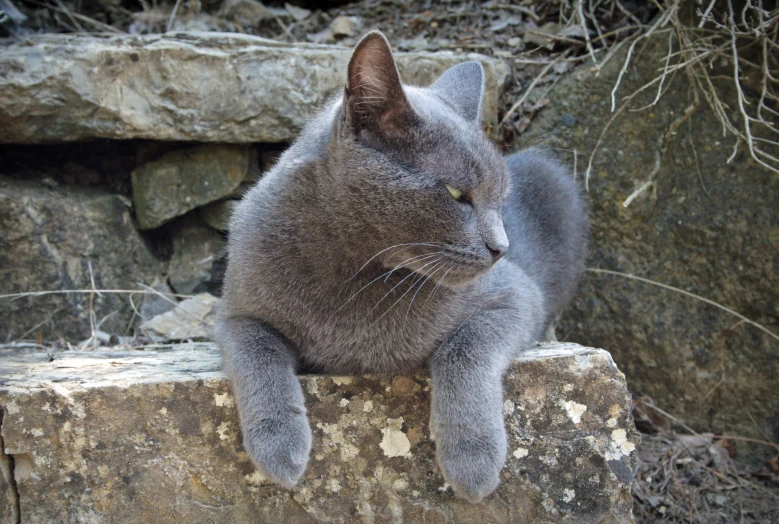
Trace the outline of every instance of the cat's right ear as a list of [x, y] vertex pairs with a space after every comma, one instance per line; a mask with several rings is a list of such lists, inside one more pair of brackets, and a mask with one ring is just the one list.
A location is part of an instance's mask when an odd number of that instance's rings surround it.
[[365, 130], [387, 136], [391, 136], [403, 131], [412, 121], [414, 113], [407, 100], [402, 87], [400, 77], [388, 41], [381, 32], [371, 31], [356, 46], [349, 64], [344, 100], [344, 112], [347, 122], [356, 133]]
[[468, 121], [478, 124], [481, 118], [481, 106], [484, 90], [484, 71], [481, 63], [470, 61], [453, 66], [447, 70], [430, 86], [430, 90], [436, 92], [452, 105], [461, 116]]

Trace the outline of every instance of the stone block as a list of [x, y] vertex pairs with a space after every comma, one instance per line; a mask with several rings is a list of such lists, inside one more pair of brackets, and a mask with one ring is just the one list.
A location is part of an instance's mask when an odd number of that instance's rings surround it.
[[251, 151], [248, 147], [212, 144], [170, 152], [135, 169], [132, 174], [133, 201], [140, 229], [150, 229], [155, 228], [197, 207], [225, 197], [234, 192], [249, 175]]
[[509, 455], [498, 491], [476, 506], [456, 498], [439, 473], [428, 431], [430, 383], [426, 375], [387, 377], [300, 376], [315, 440], [308, 469], [298, 486], [289, 490], [270, 485], [254, 467], [241, 447], [239, 421], [227, 381], [220, 369], [219, 351], [212, 343], [200, 343], [141, 351], [56, 352], [51, 361], [37, 353], [6, 355], [0, 361], [0, 404], [5, 455], [12, 457], [22, 523], [122, 520], [126, 522], [495, 522], [632, 523], [631, 472], [638, 436], [633, 427], [630, 398], [622, 375], [606, 351], [569, 344], [544, 345], [524, 353], [506, 375], [504, 412], [509, 439]]
[[180, 294], [197, 294], [207, 290], [211, 276], [212, 266], [224, 250], [224, 241], [219, 233], [204, 222], [198, 214], [185, 217], [171, 224], [169, 230], [172, 241], [173, 252], [168, 267], [168, 276], [173, 289]]
[[[130, 201], [125, 197], [97, 189], [62, 186], [54, 188], [33, 181], [0, 178], [0, 294], [71, 290], [90, 290], [93, 282], [96, 288], [106, 290], [138, 290], [138, 283], [152, 283], [164, 274], [164, 267], [154, 256], [136, 229], [130, 211]], [[0, 302], [0, 340], [15, 340], [21, 337], [35, 338], [39, 332], [44, 339], [63, 337], [71, 340], [89, 337], [90, 297], [88, 293], [76, 293], [26, 297]], [[126, 294], [104, 293], [93, 297], [92, 309], [97, 323], [106, 318], [101, 327], [104, 332], [123, 334], [134, 314]]]
[[200, 215], [209, 226], [219, 231], [227, 231], [229, 228], [229, 222], [235, 207], [238, 203], [238, 200], [220, 200], [199, 208]]
[[[291, 141], [319, 107], [344, 85], [350, 48], [309, 44], [285, 44], [249, 35], [226, 33], [177, 32], [160, 35], [117, 35], [106, 37], [79, 35], [32, 35], [20, 41], [0, 40], [0, 143], [40, 143], [100, 138], [117, 139], [145, 139], [237, 143]], [[477, 60], [485, 66], [486, 86], [483, 115], [486, 127], [496, 126], [498, 101], [510, 71], [506, 63], [477, 54], [426, 53], [397, 53], [397, 59], [402, 78], [407, 84], [428, 85], [447, 68], [465, 60]]]
[[170, 310], [143, 322], [139, 330], [154, 340], [163, 342], [204, 339], [209, 338], [215, 321], [219, 300], [215, 297], [207, 293], [202, 293], [171, 306]]

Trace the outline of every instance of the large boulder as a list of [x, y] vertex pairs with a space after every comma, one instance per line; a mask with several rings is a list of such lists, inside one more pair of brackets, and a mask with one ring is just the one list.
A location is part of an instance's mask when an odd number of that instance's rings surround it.
[[[692, 292], [722, 304], [779, 333], [779, 176], [757, 165], [742, 146], [732, 163], [727, 161], [733, 150], [734, 137], [722, 137], [722, 129], [703, 99], [690, 118], [671, 134], [664, 147], [661, 138], [694, 101], [686, 75], [680, 73], [663, 87], [669, 89], [656, 105], [638, 113], [626, 111], [614, 121], [594, 159], [589, 185], [592, 233], [589, 266], [640, 276]], [[572, 308], [565, 317], [559, 332], [589, 345], [608, 349], [626, 375], [633, 394], [649, 394], [658, 406], [673, 413], [697, 430], [734, 433], [761, 439], [779, 439], [779, 397], [776, 393], [779, 373], [779, 342], [764, 332], [715, 307], [685, 295], [616, 275], [588, 273]], [[551, 103], [536, 117], [523, 141], [540, 141], [564, 155], [572, 166], [576, 150], [580, 182], [598, 137], [611, 117], [611, 93], [625, 58], [624, 53], [598, 74], [586, 64], [558, 83], [550, 95]], [[665, 59], [667, 38], [653, 39], [642, 55], [634, 56], [616, 96], [617, 103], [656, 76]], [[718, 79], [713, 71], [720, 94], [729, 103], [737, 98], [731, 76]], [[662, 153], [655, 184], [625, 206], [627, 198], [648, 180], [655, 167], [658, 152]], [[633, 108], [653, 102], [657, 85], [636, 99]]]
[[[103, 332], [124, 334], [134, 314], [129, 295], [110, 292], [89, 296], [92, 285], [99, 290], [137, 290], [139, 283], [150, 283], [164, 274], [164, 267], [154, 256], [136, 229], [130, 211], [130, 202], [127, 198], [100, 190], [68, 186], [50, 187], [34, 181], [0, 177], [0, 294], [43, 292], [55, 292], [41, 296], [27, 296], [11, 300], [1, 299], [0, 341], [15, 340], [21, 337], [34, 339], [39, 333], [45, 340], [61, 336], [70, 341], [76, 341], [91, 334], [89, 318], [91, 299], [95, 323], [102, 323], [100, 328]], [[64, 290], [82, 291], [74, 293], [57, 293]], [[140, 294], [134, 302], [140, 304]]]
[[[98, 138], [171, 140], [236, 143], [290, 141], [323, 103], [344, 85], [350, 48], [309, 44], [286, 44], [243, 34], [193, 32], [138, 36], [32, 35], [21, 41], [0, 41], [0, 143], [40, 143]], [[510, 71], [504, 63], [478, 54], [426, 53], [398, 53], [397, 58], [402, 77], [408, 84], [427, 85], [450, 66], [466, 60], [478, 60], [486, 67], [486, 91], [483, 112], [486, 126], [495, 126], [499, 98]]]
[[0, 404], [5, 455], [13, 458], [15, 487], [22, 523], [99, 521], [121, 518], [123, 522], [491, 522], [632, 523], [631, 472], [638, 436], [633, 428], [630, 399], [623, 378], [607, 352], [569, 344], [543, 346], [528, 352], [511, 368], [506, 378], [504, 410], [510, 447], [500, 489], [481, 504], [471, 504], [455, 498], [436, 465], [428, 429], [430, 382], [425, 375], [395, 378], [300, 376], [315, 439], [308, 470], [298, 486], [288, 491], [267, 483], [242, 449], [237, 411], [215, 345], [204, 343], [141, 351], [55, 352], [52, 361], [39, 353], [7, 353], [0, 361]]

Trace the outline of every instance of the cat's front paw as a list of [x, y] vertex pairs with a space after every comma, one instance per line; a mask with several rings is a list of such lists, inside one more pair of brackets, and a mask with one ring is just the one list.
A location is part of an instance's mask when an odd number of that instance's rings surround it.
[[489, 432], [482, 431], [461, 435], [447, 435], [447, 431], [439, 431], [436, 442], [436, 456], [444, 477], [457, 495], [475, 503], [480, 501], [496, 489], [500, 481], [499, 475], [505, 463], [507, 451], [505, 429], [501, 427]]
[[273, 482], [288, 487], [294, 486], [304, 473], [308, 461], [311, 448], [312, 434], [304, 411], [300, 413], [292, 413], [287, 416], [276, 418], [264, 418], [249, 427], [244, 427], [244, 447], [249, 456], [258, 468]]

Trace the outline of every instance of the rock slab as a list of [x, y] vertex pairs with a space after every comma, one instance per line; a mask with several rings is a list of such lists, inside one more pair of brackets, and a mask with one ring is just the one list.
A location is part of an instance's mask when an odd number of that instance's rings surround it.
[[[0, 143], [40, 143], [94, 139], [143, 139], [238, 143], [290, 141], [328, 98], [344, 85], [350, 48], [309, 44], [290, 45], [243, 34], [190, 32], [159, 35], [128, 35], [105, 37], [70, 35], [34, 35], [20, 41], [0, 40]], [[397, 59], [402, 78], [407, 84], [428, 85], [447, 68], [465, 60], [479, 60], [486, 70], [486, 88], [483, 113], [486, 126], [496, 125], [498, 99], [510, 73], [507, 64], [476, 54], [435, 53], [397, 53]]]
[[219, 351], [212, 343], [173, 346], [154, 350], [63, 352], [48, 356], [42, 352], [5, 354], [0, 359], [0, 403], [5, 456], [12, 457], [22, 522], [104, 522], [121, 515], [124, 522], [516, 522], [615, 523], [632, 522], [631, 472], [638, 436], [633, 429], [630, 398], [623, 377], [606, 351], [569, 344], [544, 345], [525, 353], [510, 370], [505, 381], [504, 411], [509, 439], [509, 455], [498, 491], [476, 506], [455, 498], [434, 461], [434, 445], [428, 434], [430, 383], [425, 375], [395, 378], [300, 376], [315, 438], [308, 470], [298, 486], [288, 491], [269, 484], [255, 469], [242, 449], [237, 414], [226, 378], [220, 370]]
[[186, 295], [200, 293], [207, 290], [213, 264], [225, 250], [224, 241], [218, 232], [207, 225], [198, 215], [184, 217], [169, 227], [172, 239], [173, 251], [168, 267], [168, 275], [173, 289], [178, 293]]
[[[138, 290], [138, 283], [152, 283], [164, 273], [164, 267], [154, 256], [134, 226], [127, 198], [101, 190], [63, 186], [54, 188], [31, 180], [0, 178], [0, 294], [71, 290], [90, 290], [94, 281], [95, 288], [106, 290]], [[74, 341], [89, 336], [89, 293], [74, 293], [24, 297], [13, 300], [4, 299], [0, 305], [0, 340], [35, 339], [39, 332], [44, 339], [66, 338]], [[105, 319], [100, 329], [112, 333], [124, 333], [134, 313], [126, 294], [104, 293], [94, 295], [92, 308], [96, 324]], [[140, 294], [134, 300], [140, 302]]]
[[227, 196], [234, 192], [249, 175], [250, 169], [250, 151], [248, 147], [212, 144], [170, 152], [153, 161], [144, 164], [133, 171], [131, 175], [132, 179], [133, 200], [140, 229], [152, 229], [199, 206]]
[[207, 293], [203, 293], [174, 304], [172, 309], [143, 322], [140, 326], [140, 331], [156, 341], [163, 342], [209, 338], [215, 321], [219, 300], [215, 297]]

